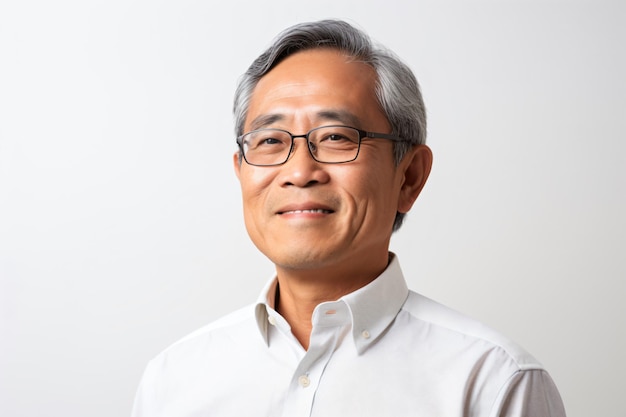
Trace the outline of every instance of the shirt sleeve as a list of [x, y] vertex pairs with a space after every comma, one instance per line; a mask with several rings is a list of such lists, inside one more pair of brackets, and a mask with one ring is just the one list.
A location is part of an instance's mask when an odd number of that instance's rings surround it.
[[494, 406], [490, 415], [492, 417], [565, 417], [566, 415], [563, 403], [559, 393], [552, 379], [545, 370], [536, 369], [534, 370], [522, 370], [517, 372], [510, 378], [502, 389]]

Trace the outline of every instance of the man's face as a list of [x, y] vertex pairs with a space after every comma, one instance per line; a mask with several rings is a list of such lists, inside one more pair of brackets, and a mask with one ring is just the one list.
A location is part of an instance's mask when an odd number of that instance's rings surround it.
[[[396, 167], [393, 160], [392, 143], [384, 139], [363, 140], [358, 158], [352, 162], [341, 164], [327, 164], [316, 162], [309, 153], [304, 139], [295, 139], [294, 151], [287, 162], [281, 166], [259, 167], [238, 162], [238, 154], [234, 156], [235, 169], [241, 185], [246, 227], [253, 242], [279, 269], [302, 270], [357, 270], [375, 259], [386, 261], [393, 222], [397, 211], [408, 211], [414, 199], [401, 193], [405, 177], [404, 164]], [[374, 87], [376, 78], [374, 70], [366, 64], [351, 61], [336, 50], [317, 49], [295, 53], [283, 61], [262, 78], [253, 92], [243, 132], [264, 128], [278, 128], [299, 135], [319, 126], [339, 124], [382, 133], [390, 133], [390, 126], [376, 99]]]

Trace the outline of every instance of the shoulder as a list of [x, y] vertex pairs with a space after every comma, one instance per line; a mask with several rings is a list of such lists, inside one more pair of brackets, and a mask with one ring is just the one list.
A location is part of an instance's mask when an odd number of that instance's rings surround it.
[[203, 350], [210, 347], [213, 350], [221, 348], [228, 349], [229, 343], [236, 343], [245, 338], [250, 339], [260, 331], [253, 331], [256, 326], [255, 311], [255, 305], [248, 305], [224, 316], [190, 333], [173, 343], [158, 354], [152, 361], [169, 356], [186, 356]]
[[[144, 371], [135, 401], [135, 415], [149, 416], [190, 415], [179, 411], [210, 400], [206, 393], [219, 391], [222, 386], [233, 386], [233, 379], [240, 378], [257, 358], [248, 351], [260, 351], [254, 346], [262, 346], [263, 339], [256, 323], [254, 306], [250, 305], [216, 320], [185, 336], [160, 352], [149, 361]], [[172, 413], [172, 406], [180, 412]]]
[[404, 311], [414, 318], [455, 336], [468, 340], [479, 341], [489, 349], [498, 351], [503, 356], [515, 364], [514, 366], [520, 370], [542, 370], [543, 366], [530, 354], [518, 344], [506, 336], [481, 322], [455, 310], [415, 292], [409, 290], [409, 295], [403, 307]]

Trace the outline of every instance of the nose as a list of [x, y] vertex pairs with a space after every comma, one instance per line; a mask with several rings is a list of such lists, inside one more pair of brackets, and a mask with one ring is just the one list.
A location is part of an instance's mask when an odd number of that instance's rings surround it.
[[313, 157], [308, 147], [308, 142], [304, 136], [294, 137], [293, 149], [287, 162], [281, 166], [280, 180], [283, 186], [288, 186], [307, 187], [328, 182], [329, 176], [325, 164], [317, 162]]

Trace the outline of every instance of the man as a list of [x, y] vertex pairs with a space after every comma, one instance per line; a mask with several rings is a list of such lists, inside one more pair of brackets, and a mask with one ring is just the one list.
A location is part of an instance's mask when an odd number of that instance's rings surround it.
[[276, 274], [265, 287], [258, 302], [201, 329], [168, 348], [148, 365], [136, 398], [134, 417], [247, 416], [394, 416], [450, 417], [455, 416], [565, 416], [558, 392], [546, 371], [529, 355], [506, 338], [476, 322], [407, 289], [396, 255], [388, 252], [390, 237], [412, 206], [428, 177], [433, 156], [425, 143], [425, 112], [417, 81], [410, 70], [389, 51], [371, 44], [367, 36], [343, 21], [328, 20], [297, 25], [281, 33], [270, 48], [252, 63], [237, 89], [234, 108], [239, 150], [234, 156], [234, 168], [241, 185], [247, 231], [256, 246], [275, 264]]

